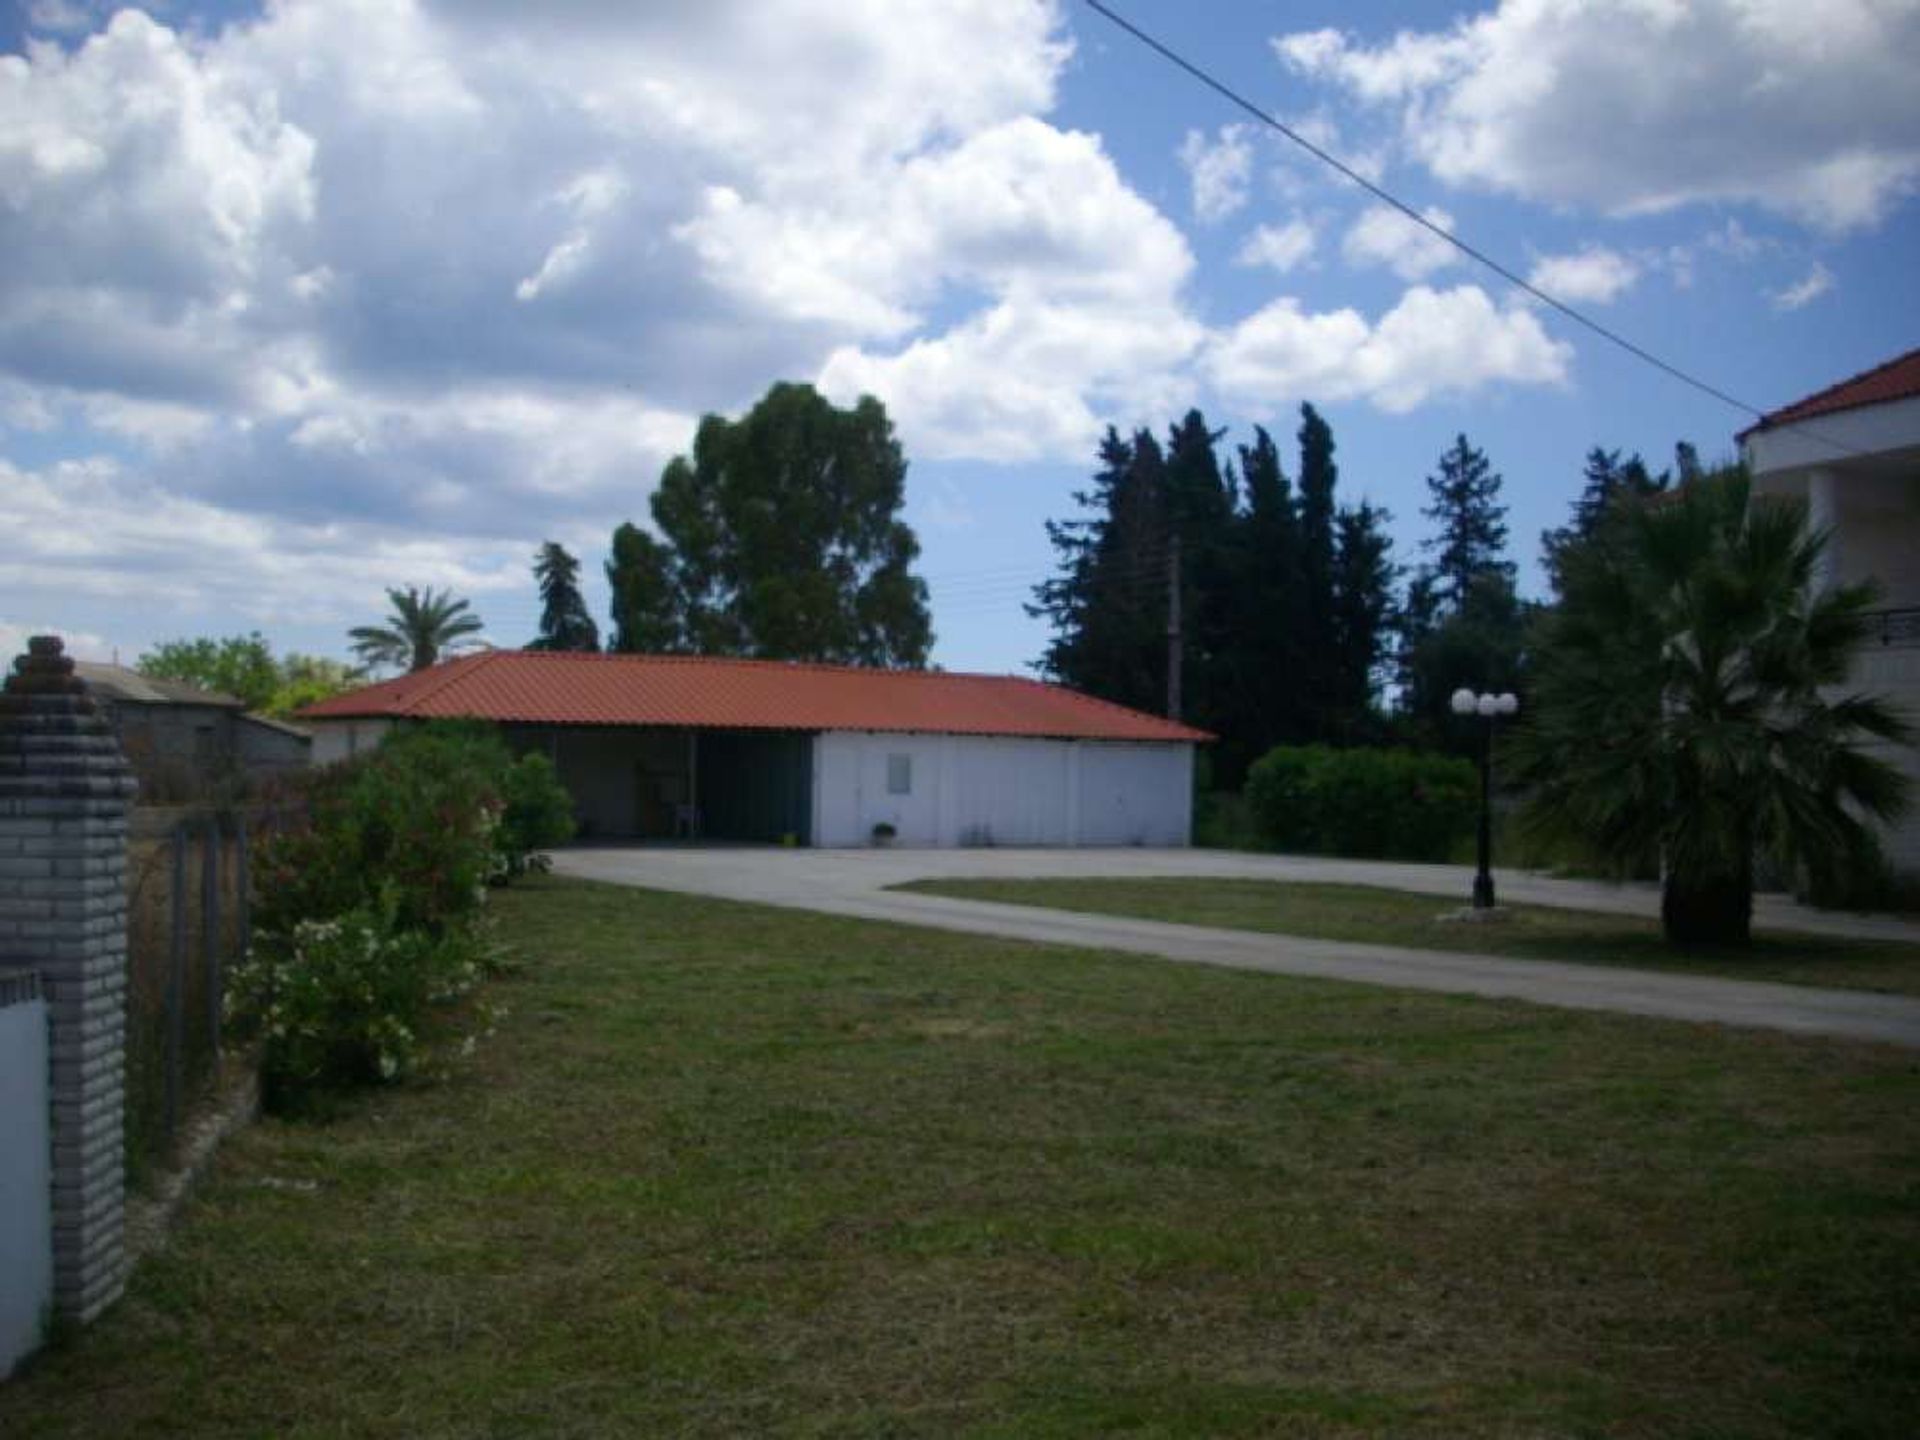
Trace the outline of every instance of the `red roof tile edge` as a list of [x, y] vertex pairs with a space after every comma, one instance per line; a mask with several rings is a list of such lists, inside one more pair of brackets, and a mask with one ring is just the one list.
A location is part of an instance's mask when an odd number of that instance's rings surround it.
[[[1740, 442], [1755, 433], [1823, 415], [1832, 414], [1920, 395], [1920, 348], [1916, 348], [1768, 413], [1735, 436]], [[1857, 388], [1863, 393], [1853, 396], [1845, 394]], [[1911, 367], [1910, 373], [1901, 374], [1902, 367]]]
[[490, 650], [445, 661], [427, 671], [401, 676], [321, 701], [296, 712], [299, 720], [406, 718], [449, 713], [430, 703], [465, 683], [484, 680], [483, 672], [506, 664], [516, 670], [527, 664], [544, 666], [625, 665], [654, 669], [707, 668], [722, 673], [795, 673], [897, 684], [937, 681], [984, 687], [1005, 697], [1008, 688], [1064, 698], [1117, 724], [1058, 724], [1051, 718], [999, 729], [994, 718], [971, 724], [904, 724], [878, 711], [841, 724], [814, 724], [787, 718], [704, 718], [689, 712], [689, 718], [585, 718], [562, 703], [540, 710], [480, 702], [460, 710], [480, 718], [514, 723], [748, 729], [840, 729], [903, 733], [952, 733], [1038, 737], [1208, 742], [1216, 738], [1212, 733], [1059, 685], [1027, 677], [932, 670], [898, 670], [786, 661], [713, 657]]

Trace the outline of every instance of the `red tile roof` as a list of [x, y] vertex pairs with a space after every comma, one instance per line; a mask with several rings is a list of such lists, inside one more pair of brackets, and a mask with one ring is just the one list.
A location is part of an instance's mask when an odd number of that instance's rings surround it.
[[864, 730], [1113, 740], [1206, 741], [1208, 733], [1053, 685], [1021, 677], [861, 668], [773, 661], [496, 650], [443, 662], [435, 667], [319, 702], [300, 711], [302, 721], [354, 718], [473, 718], [537, 724], [803, 730]]
[[1920, 395], [1920, 349], [1916, 349], [1763, 416], [1760, 421], [1738, 434], [1741, 440], [1756, 432], [1815, 417]]

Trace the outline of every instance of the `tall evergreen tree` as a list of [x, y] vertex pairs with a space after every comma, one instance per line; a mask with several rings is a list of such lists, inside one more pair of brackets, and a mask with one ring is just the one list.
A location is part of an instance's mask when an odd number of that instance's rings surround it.
[[1514, 564], [1505, 558], [1505, 507], [1498, 503], [1502, 480], [1483, 453], [1460, 434], [1440, 459], [1438, 473], [1427, 478], [1431, 502], [1421, 512], [1438, 525], [1438, 534], [1422, 545], [1437, 558], [1414, 575], [1403, 611], [1399, 665], [1400, 701], [1424, 743], [1465, 749], [1472, 741], [1450, 715], [1449, 702], [1453, 690], [1464, 687], [1482, 691], [1521, 688], [1532, 609], [1516, 594]]
[[1100, 447], [1101, 465], [1090, 490], [1075, 494], [1081, 517], [1047, 524], [1061, 573], [1037, 587], [1029, 613], [1049, 619], [1054, 633], [1040, 665], [1044, 672], [1072, 687], [1136, 708], [1159, 712], [1166, 701], [1167, 515], [1164, 453], [1150, 431], [1142, 429], [1125, 441], [1110, 427]]
[[1234, 537], [1238, 506], [1235, 482], [1230, 469], [1223, 470], [1214, 447], [1223, 432], [1210, 430], [1200, 410], [1192, 409], [1169, 432], [1165, 462], [1168, 530], [1179, 542], [1179, 570], [1182, 593], [1182, 719], [1220, 733], [1230, 720], [1230, 653], [1236, 617], [1232, 594]]
[[1256, 427], [1254, 444], [1237, 448], [1245, 507], [1235, 530], [1234, 571], [1230, 591], [1234, 617], [1226, 667], [1231, 719], [1226, 722], [1216, 764], [1216, 777], [1229, 788], [1246, 766], [1275, 745], [1310, 739], [1312, 710], [1299, 681], [1305, 648], [1303, 625], [1306, 589], [1302, 567], [1302, 536], [1298, 506], [1275, 443], [1265, 428]]
[[1561, 574], [1568, 550], [1590, 539], [1611, 508], [1626, 497], [1642, 499], [1665, 491], [1671, 482], [1666, 472], [1653, 476], [1637, 453], [1623, 461], [1619, 451], [1609, 451], [1597, 446], [1588, 452], [1584, 466], [1582, 491], [1573, 503], [1569, 525], [1546, 531], [1542, 536], [1542, 561], [1557, 594], [1561, 588]]
[[544, 651], [598, 651], [599, 633], [579, 589], [579, 561], [555, 541], [546, 541], [536, 555], [533, 568], [542, 598], [542, 612], [538, 637], [525, 648]]
[[612, 594], [611, 617], [613, 626], [608, 642], [608, 650], [620, 653], [675, 653], [683, 648], [675, 597], [671, 549], [629, 521], [614, 530], [606, 572]]
[[1332, 680], [1337, 669], [1333, 595], [1336, 548], [1336, 490], [1338, 471], [1334, 459], [1335, 446], [1331, 428], [1311, 404], [1302, 404], [1298, 435], [1302, 593], [1300, 670], [1295, 678], [1312, 710], [1311, 737], [1323, 739], [1332, 728]]
[[1437, 592], [1442, 603], [1457, 610], [1481, 573], [1494, 570], [1512, 581], [1516, 566], [1503, 558], [1508, 532], [1504, 520], [1506, 508], [1498, 502], [1503, 477], [1493, 471], [1483, 451], [1473, 448], [1463, 433], [1441, 458], [1438, 473], [1427, 478], [1431, 500], [1421, 513], [1439, 526], [1439, 535], [1423, 544], [1423, 549], [1438, 552], [1433, 566]]
[[1388, 643], [1395, 621], [1393, 587], [1399, 571], [1391, 560], [1391, 539], [1385, 527], [1392, 521], [1388, 512], [1363, 501], [1358, 506], [1342, 508], [1336, 518], [1336, 553], [1332, 603], [1334, 640], [1331, 697], [1332, 740], [1355, 743], [1364, 739], [1373, 715]]

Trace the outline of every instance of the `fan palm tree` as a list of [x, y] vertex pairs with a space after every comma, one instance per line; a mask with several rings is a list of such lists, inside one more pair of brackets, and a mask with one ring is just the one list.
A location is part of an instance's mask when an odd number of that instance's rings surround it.
[[369, 665], [418, 671], [436, 663], [441, 658], [472, 646], [484, 623], [471, 612], [467, 599], [455, 599], [450, 590], [437, 592], [430, 587], [423, 590], [412, 587], [387, 589], [392, 611], [383, 625], [356, 627], [349, 632], [353, 650]]
[[1512, 738], [1519, 776], [1531, 789], [1522, 824], [1538, 838], [1570, 843], [1623, 870], [1657, 855], [1664, 869], [1662, 919], [1668, 941], [1681, 945], [1747, 942], [1757, 859], [1823, 883], [1880, 863], [1873, 821], [1894, 819], [1905, 806], [1905, 780], [1872, 746], [1909, 743], [1908, 727], [1881, 700], [1844, 690], [1851, 656], [1865, 634], [1874, 588], [1858, 583], [1819, 590], [1814, 583], [1826, 536], [1808, 531], [1802, 507], [1767, 501], [1751, 504], [1746, 472], [1736, 468], [1701, 477], [1663, 503], [1623, 503], [1566, 562], [1562, 605], [1544, 624], [1527, 719]]

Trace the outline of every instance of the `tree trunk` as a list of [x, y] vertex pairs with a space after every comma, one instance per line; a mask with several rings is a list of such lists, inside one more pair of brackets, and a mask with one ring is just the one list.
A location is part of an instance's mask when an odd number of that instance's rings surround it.
[[1669, 871], [1663, 884], [1662, 921], [1665, 937], [1670, 944], [1683, 947], [1718, 945], [1743, 946], [1750, 944], [1753, 885], [1751, 867], [1743, 867], [1739, 874], [1690, 877]]

